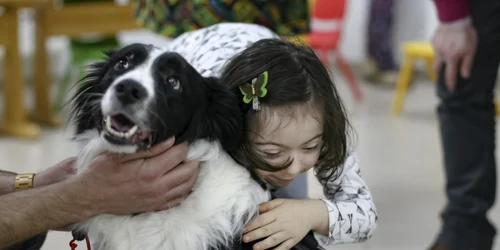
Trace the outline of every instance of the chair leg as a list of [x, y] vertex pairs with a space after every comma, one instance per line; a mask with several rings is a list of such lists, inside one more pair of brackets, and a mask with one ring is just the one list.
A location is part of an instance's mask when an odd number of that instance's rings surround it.
[[427, 58], [425, 61], [426, 66], [426, 70], [429, 77], [431, 81], [435, 82], [437, 79], [437, 73], [434, 68], [434, 58]]
[[363, 98], [362, 95], [360, 87], [352, 70], [349, 64], [348, 64], [340, 53], [340, 52], [336, 51], [335, 54], [335, 58], [340, 71], [342, 72], [348, 83], [352, 93], [356, 101], [361, 102]]
[[500, 100], [496, 99], [495, 101], [495, 105], [496, 115], [499, 116], [500, 116]]
[[410, 56], [405, 56], [403, 63], [401, 67], [396, 85], [396, 89], [392, 107], [392, 115], [397, 116], [399, 115], [404, 105], [404, 100], [410, 84], [412, 78], [414, 58]]
[[328, 55], [329, 50], [328, 52], [328, 50], [320, 49], [318, 51], [319, 57], [321, 61], [328, 70], [330, 67]]
[[35, 60], [35, 93], [36, 105], [35, 112], [31, 113], [31, 118], [38, 123], [53, 127], [57, 127], [63, 124], [59, 116], [53, 112], [51, 102], [51, 81], [49, 65], [49, 60], [46, 46], [47, 34], [47, 15], [44, 8], [39, 8], [35, 14], [36, 22], [36, 37]]
[[40, 128], [34, 124], [27, 121], [24, 100], [25, 81], [22, 72], [22, 60], [19, 48], [18, 17], [16, 8], [6, 8], [5, 12], [2, 17], [2, 21], [0, 24], [0, 28], [5, 34], [9, 34], [9, 38], [5, 45], [4, 81], [3, 98], [4, 96], [3, 118], [0, 122], [0, 133], [10, 136], [14, 136], [20, 138], [33, 140], [39, 138], [40, 134]]

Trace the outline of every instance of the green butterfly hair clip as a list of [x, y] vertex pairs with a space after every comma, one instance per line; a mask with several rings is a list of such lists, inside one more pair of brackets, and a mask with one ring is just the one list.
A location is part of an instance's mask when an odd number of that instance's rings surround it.
[[240, 90], [243, 95], [243, 99], [244, 103], [249, 104], [251, 101], [253, 110], [258, 111], [260, 110], [260, 103], [258, 98], [261, 98], [266, 96], [267, 92], [266, 85], [267, 85], [268, 77], [268, 73], [269, 72], [265, 71], [256, 78], [253, 79], [251, 83], [247, 83], [239, 87]]

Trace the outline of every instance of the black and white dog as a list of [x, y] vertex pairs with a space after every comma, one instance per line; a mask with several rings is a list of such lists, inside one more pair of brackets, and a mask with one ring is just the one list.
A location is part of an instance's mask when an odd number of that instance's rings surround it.
[[242, 136], [242, 116], [238, 104], [240, 99], [215, 78], [204, 78], [179, 54], [162, 50], [153, 46], [142, 44], [132, 44], [118, 51], [107, 53], [107, 59], [93, 65], [86, 76], [78, 86], [71, 100], [72, 108], [71, 115], [76, 127], [76, 139], [84, 144], [77, 161], [79, 173], [88, 167], [93, 156], [103, 151], [132, 153], [162, 142], [172, 136], [176, 136], [176, 143], [189, 142], [188, 159], [200, 160], [200, 172], [192, 192], [179, 206], [163, 211], [127, 216], [106, 214], [97, 216], [76, 225], [74, 229], [87, 232], [95, 250], [216, 250], [250, 249], [248, 244], [241, 244], [242, 227], [258, 214], [257, 205], [270, 199], [270, 194], [255, 181], [247, 170], [233, 160], [229, 152], [237, 147]]
[[72, 114], [76, 127], [76, 139], [85, 143], [77, 161], [78, 171], [88, 168], [92, 156], [103, 151], [129, 153], [148, 148], [175, 135], [177, 143], [189, 141], [188, 159], [195, 159], [201, 161], [199, 176], [191, 194], [178, 206], [165, 211], [146, 213], [133, 216], [100, 215], [77, 225], [78, 229], [87, 232], [96, 250], [156, 250], [160, 249], [181, 250], [232, 249], [233, 242], [239, 240], [243, 226], [257, 214], [258, 204], [269, 199], [269, 194], [251, 178], [249, 172], [234, 161], [227, 152], [235, 148], [241, 135], [242, 120], [236, 97], [215, 78], [204, 78], [177, 53], [167, 52], [149, 45], [132, 44], [116, 52], [108, 53], [108, 59], [93, 65], [89, 73], [79, 85], [72, 100]]

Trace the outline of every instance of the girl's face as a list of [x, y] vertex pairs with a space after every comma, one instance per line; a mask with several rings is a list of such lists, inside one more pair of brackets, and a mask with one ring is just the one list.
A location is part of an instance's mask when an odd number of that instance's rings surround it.
[[293, 161], [289, 167], [277, 172], [269, 172], [256, 169], [256, 174], [264, 181], [276, 187], [284, 187], [291, 183], [294, 178], [300, 173], [306, 172], [313, 167], [317, 162], [322, 144], [323, 125], [322, 121], [310, 105], [303, 105], [292, 108], [292, 110], [270, 110], [266, 107], [262, 107], [261, 112], [266, 112], [265, 117], [261, 117], [261, 124], [259, 124], [257, 134], [251, 135], [250, 140], [254, 149], [260, 157], [272, 165], [281, 166], [289, 160]]

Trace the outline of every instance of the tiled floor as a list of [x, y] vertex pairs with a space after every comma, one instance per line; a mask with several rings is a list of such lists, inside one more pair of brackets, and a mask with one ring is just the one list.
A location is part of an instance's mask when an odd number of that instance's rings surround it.
[[[339, 85], [345, 99], [356, 133], [358, 153], [365, 179], [372, 191], [379, 213], [380, 218], [375, 236], [368, 242], [361, 244], [335, 246], [331, 249], [410, 250], [425, 249], [431, 242], [439, 227], [438, 213], [445, 202], [443, 194], [443, 176], [441, 164], [441, 156], [435, 114], [436, 99], [433, 85], [423, 82], [416, 85], [409, 94], [405, 110], [399, 118], [390, 117], [389, 112], [393, 91], [363, 85], [365, 99], [363, 103], [357, 104], [352, 101], [350, 93], [340, 78]], [[22, 141], [0, 137], [0, 165], [4, 168], [19, 172], [40, 170], [78, 152], [76, 146], [69, 141], [70, 129], [46, 130], [41, 140], [34, 142]], [[68, 233], [52, 232], [42, 250], [60, 250], [69, 249], [68, 244], [70, 238]], [[311, 175], [310, 196], [321, 196], [321, 191]], [[496, 206], [490, 215], [496, 223], [500, 223], [500, 209]], [[84, 249], [83, 244], [78, 249]], [[495, 249], [500, 250], [500, 246]]]

